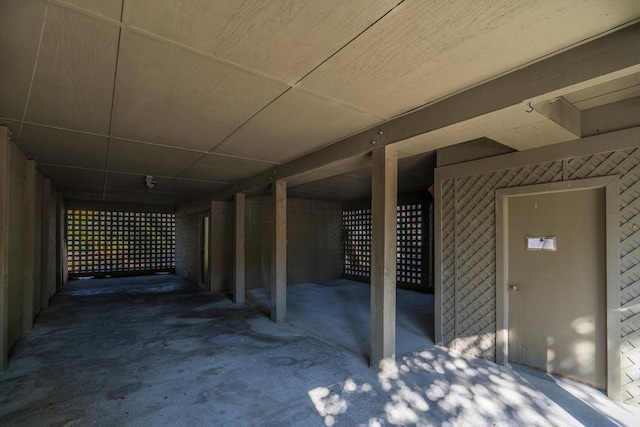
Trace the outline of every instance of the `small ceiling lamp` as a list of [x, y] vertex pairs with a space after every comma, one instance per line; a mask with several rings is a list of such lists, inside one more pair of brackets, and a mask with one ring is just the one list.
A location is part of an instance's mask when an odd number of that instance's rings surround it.
[[150, 189], [152, 189], [156, 186], [157, 182], [153, 177], [152, 175], [146, 175], [145, 178], [145, 182], [146, 186]]

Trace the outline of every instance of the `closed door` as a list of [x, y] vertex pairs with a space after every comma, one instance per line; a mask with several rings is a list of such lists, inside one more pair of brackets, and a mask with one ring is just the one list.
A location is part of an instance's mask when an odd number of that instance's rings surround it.
[[[606, 338], [605, 189], [590, 189], [511, 197], [508, 201], [507, 231], [508, 249], [509, 361], [533, 367], [579, 380], [600, 388], [606, 388]], [[528, 250], [527, 237], [551, 237], [556, 237], [556, 251]]]

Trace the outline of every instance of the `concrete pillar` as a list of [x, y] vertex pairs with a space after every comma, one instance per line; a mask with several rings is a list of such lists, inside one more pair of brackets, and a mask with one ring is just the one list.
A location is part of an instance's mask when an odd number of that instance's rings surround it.
[[396, 289], [396, 243], [397, 211], [397, 153], [395, 149], [388, 146], [376, 148], [373, 152], [372, 175], [372, 237], [371, 272], [371, 367], [383, 373], [395, 372]]
[[286, 263], [286, 209], [287, 205], [286, 190], [286, 182], [282, 181], [277, 181], [272, 184], [273, 213], [274, 223], [272, 254], [271, 281], [271, 318], [273, 322], [280, 323], [286, 321], [286, 272], [287, 268]]
[[27, 160], [24, 221], [24, 251], [23, 260], [24, 264], [23, 307], [23, 332], [28, 332], [32, 330], [33, 326], [33, 320], [40, 307], [40, 285], [36, 279], [36, 262], [36, 214], [38, 216], [36, 198], [40, 196], [37, 191], [37, 174], [36, 165], [33, 160]]
[[235, 225], [234, 246], [234, 302], [238, 304], [244, 303], [245, 299], [245, 210], [245, 202], [246, 198], [244, 193], [236, 193], [234, 200], [235, 209], [234, 216]]
[[7, 238], [9, 229], [9, 193], [10, 171], [10, 159], [8, 135], [8, 131], [6, 127], [0, 127], [0, 237], [0, 275], [0, 372], [4, 372], [8, 364], [8, 354], [9, 350], [8, 339], [8, 281], [9, 243]]
[[56, 199], [57, 216], [56, 217], [56, 293], [61, 292], [64, 284], [63, 273], [63, 268], [62, 264], [66, 261], [63, 256], [63, 244], [65, 232], [65, 224], [66, 212], [64, 206], [64, 201], [58, 192]]
[[51, 222], [49, 217], [51, 211], [50, 207], [52, 202], [51, 197], [51, 181], [45, 178], [42, 198], [42, 208], [40, 214], [42, 219], [41, 240], [41, 284], [41, 309], [45, 309], [48, 308], [49, 302], [49, 280], [51, 272], [49, 270], [49, 246], [50, 228]]

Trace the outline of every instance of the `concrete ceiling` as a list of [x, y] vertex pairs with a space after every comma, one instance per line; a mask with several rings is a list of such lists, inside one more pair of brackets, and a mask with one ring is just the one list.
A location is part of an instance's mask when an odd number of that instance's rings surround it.
[[[525, 3], [508, 0], [426, 2], [418, 0], [365, 1], [217, 0], [2, 0], [0, 12], [0, 122], [12, 129], [12, 137], [67, 199], [121, 202], [180, 204], [289, 163], [331, 144], [524, 67], [634, 23], [640, 20], [640, 3], [636, 0], [543, 0]], [[548, 113], [556, 99], [537, 101], [532, 115], [522, 105], [463, 120], [397, 143], [401, 153], [401, 190], [426, 189], [431, 150], [484, 137], [518, 150], [569, 140], [577, 137]], [[346, 200], [366, 196], [371, 182], [361, 160], [336, 159], [344, 168], [330, 167], [290, 183], [292, 195]], [[562, 102], [582, 112], [615, 108], [633, 112], [640, 98], [638, 70], [562, 94]], [[582, 135], [630, 124], [634, 114], [613, 124], [582, 129]], [[144, 175], [153, 175], [158, 183], [153, 190], [144, 186]]]

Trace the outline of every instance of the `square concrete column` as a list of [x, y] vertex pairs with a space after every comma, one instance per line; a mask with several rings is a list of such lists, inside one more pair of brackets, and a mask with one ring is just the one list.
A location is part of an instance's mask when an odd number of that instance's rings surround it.
[[[36, 207], [36, 197], [41, 197], [37, 190], [37, 174], [36, 165], [33, 160], [27, 160], [27, 167], [25, 201], [24, 224], [24, 276], [25, 280], [23, 288], [23, 296], [24, 300], [23, 313], [23, 332], [31, 331], [33, 327], [33, 319], [38, 312], [41, 304], [40, 297], [40, 291], [41, 283], [35, 279], [40, 275], [36, 275], [36, 268], [41, 268], [36, 263], [36, 258], [40, 258], [40, 254], [36, 254], [36, 250], [41, 250], [35, 241], [41, 237], [36, 235], [36, 216], [41, 214]], [[37, 296], [37, 300], [33, 299]]]
[[234, 199], [234, 221], [235, 223], [234, 234], [234, 302], [238, 304], [244, 303], [245, 299], [245, 198], [245, 193], [236, 193]]
[[395, 363], [396, 296], [396, 239], [397, 217], [397, 153], [395, 149], [386, 146], [377, 148], [373, 152], [372, 175], [372, 241], [371, 264], [371, 367], [382, 373], [390, 373], [396, 370]]
[[9, 243], [7, 238], [9, 229], [9, 215], [10, 155], [10, 151], [7, 128], [0, 126], [0, 237], [0, 276], [0, 373], [4, 372], [8, 364], [8, 354], [9, 350], [8, 337], [8, 293], [9, 281], [8, 277], [9, 257]]
[[44, 183], [42, 205], [40, 214], [42, 219], [41, 236], [41, 305], [41, 309], [46, 309], [49, 305], [49, 301], [50, 289], [49, 285], [51, 277], [50, 275], [55, 273], [50, 271], [49, 260], [50, 255], [49, 250], [49, 244], [51, 223], [50, 216], [52, 199], [51, 192], [51, 181], [45, 178]]
[[274, 223], [273, 232], [271, 278], [271, 320], [277, 323], [286, 322], [286, 271], [287, 267], [286, 262], [286, 227], [287, 223], [286, 216], [287, 201], [286, 194], [286, 182], [282, 181], [277, 181], [272, 184], [273, 213]]

